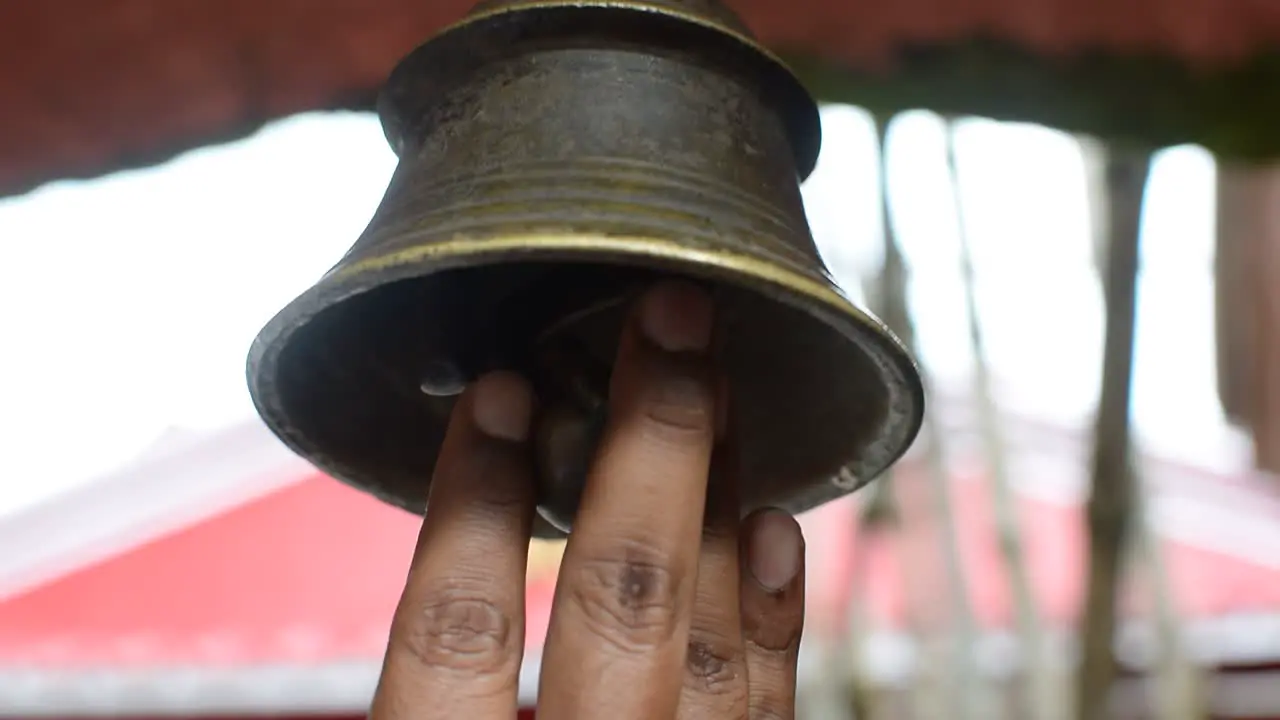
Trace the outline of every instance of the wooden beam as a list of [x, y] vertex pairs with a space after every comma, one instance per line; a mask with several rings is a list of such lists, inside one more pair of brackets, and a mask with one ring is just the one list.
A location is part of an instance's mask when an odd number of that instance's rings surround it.
[[1228, 419], [1253, 435], [1257, 467], [1273, 472], [1280, 472], [1280, 164], [1268, 166], [1236, 167], [1221, 164], [1218, 171], [1216, 290], [1218, 389], [1220, 399]]

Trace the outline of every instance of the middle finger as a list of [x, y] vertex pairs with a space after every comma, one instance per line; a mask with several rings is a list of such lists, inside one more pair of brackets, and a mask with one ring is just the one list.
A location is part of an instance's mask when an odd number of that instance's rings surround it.
[[611, 383], [609, 421], [582, 498], [562, 564], [545, 650], [539, 705], [542, 712], [557, 719], [616, 716], [674, 718], [683, 682], [708, 474], [714, 435], [715, 402], [708, 357], [712, 326], [711, 300], [705, 292], [684, 283], [664, 283], [645, 294], [622, 337]]

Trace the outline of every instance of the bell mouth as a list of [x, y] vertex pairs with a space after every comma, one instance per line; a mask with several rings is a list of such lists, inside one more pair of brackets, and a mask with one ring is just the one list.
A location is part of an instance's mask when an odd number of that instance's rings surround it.
[[[722, 368], [729, 377], [733, 420], [742, 450], [740, 488], [744, 510], [771, 504], [798, 513], [854, 491], [877, 476], [904, 453], [919, 430], [923, 414], [923, 388], [913, 361], [897, 339], [875, 319], [856, 308], [821, 275], [721, 248], [711, 251], [657, 238], [548, 233], [436, 242], [341, 265], [272, 319], [254, 342], [247, 363], [251, 396], [266, 424], [286, 445], [332, 476], [410, 512], [424, 512], [430, 478], [454, 398], [423, 394], [421, 370], [446, 352], [458, 367], [480, 367], [485, 362], [460, 338], [503, 335], [503, 320], [485, 289], [532, 283], [553, 268], [566, 283], [583, 282], [603, 287], [617, 279], [632, 288], [644, 278], [681, 277], [714, 284], [722, 337]], [[569, 323], [599, 358], [611, 365], [610, 333], [616, 343], [626, 304], [609, 301]], [[534, 528], [536, 537], [557, 537], [563, 533], [545, 522]]]

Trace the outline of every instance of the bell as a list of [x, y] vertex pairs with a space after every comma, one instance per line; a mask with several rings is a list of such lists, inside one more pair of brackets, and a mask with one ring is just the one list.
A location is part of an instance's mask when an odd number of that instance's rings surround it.
[[759, 45], [734, 15], [711, 0], [484, 0], [465, 18], [415, 50], [392, 73], [377, 103], [385, 134], [400, 159], [384, 197], [363, 235], [332, 270], [266, 324], [249, 351], [248, 376], [253, 402], [267, 425], [285, 444], [328, 474], [410, 512], [423, 513], [433, 468], [454, 399], [469, 380], [494, 369], [514, 369], [531, 380], [539, 399], [534, 438], [540, 517], [534, 536], [557, 538], [570, 530], [586, 468], [605, 415], [604, 392], [628, 300], [657, 278], [676, 276], [704, 284], [715, 293], [721, 363], [731, 385], [731, 425], [738, 441], [739, 493], [744, 511], [769, 504], [797, 513], [850, 493], [882, 472], [904, 452], [918, 431], [923, 413], [923, 388], [912, 359], [893, 334], [843, 296], [818, 258], [802, 205], [800, 183], [815, 167], [821, 139], [815, 101], [782, 63]]

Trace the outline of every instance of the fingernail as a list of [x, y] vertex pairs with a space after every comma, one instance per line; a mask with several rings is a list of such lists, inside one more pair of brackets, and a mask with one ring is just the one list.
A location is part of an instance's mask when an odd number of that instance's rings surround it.
[[790, 515], [780, 510], [770, 509], [759, 514], [751, 525], [751, 535], [748, 547], [748, 563], [750, 572], [759, 584], [771, 591], [777, 591], [785, 587], [795, 578], [800, 566], [803, 540], [798, 524]]
[[707, 292], [687, 282], [667, 281], [659, 284], [649, 290], [641, 300], [640, 321], [642, 330], [647, 337], [658, 346], [670, 352], [706, 351], [710, 344], [713, 326], [713, 309], [711, 297]]
[[489, 436], [508, 441], [523, 442], [529, 435], [533, 406], [533, 396], [529, 384], [517, 374], [506, 372], [497, 372], [485, 376], [476, 381], [472, 403], [472, 414], [474, 423], [479, 430]]

